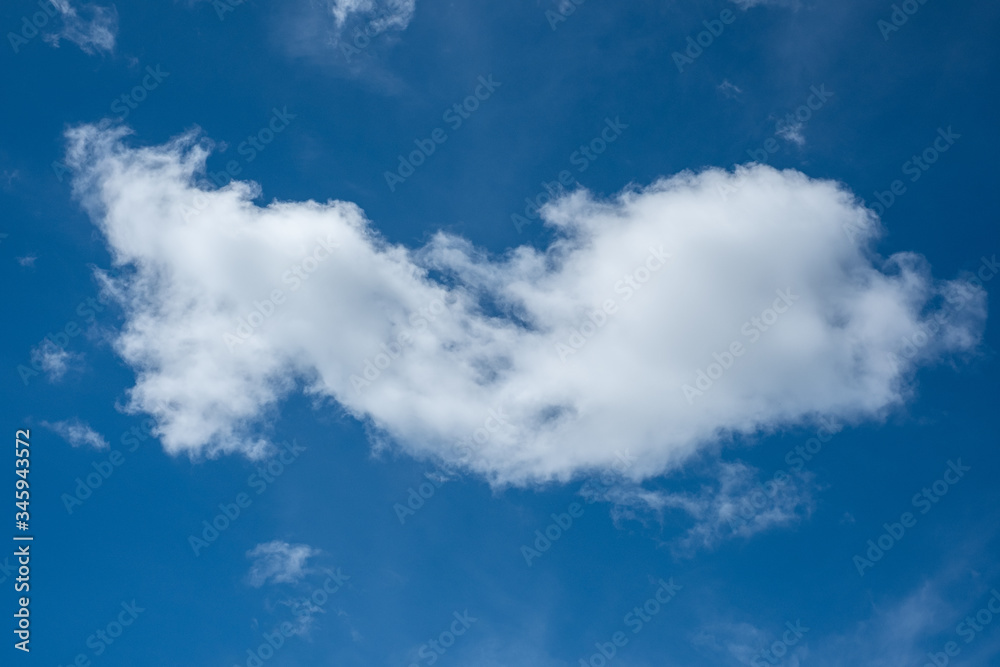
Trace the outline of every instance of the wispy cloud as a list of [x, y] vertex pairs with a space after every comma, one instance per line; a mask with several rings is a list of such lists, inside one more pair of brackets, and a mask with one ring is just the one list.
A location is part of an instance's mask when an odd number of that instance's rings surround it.
[[776, 134], [786, 140], [794, 143], [801, 147], [806, 143], [803, 131], [805, 123], [796, 121], [791, 123], [785, 122], [779, 122], [778, 126], [776, 130]]
[[43, 426], [47, 427], [68, 441], [72, 447], [88, 446], [100, 450], [109, 448], [109, 443], [85, 422], [77, 418], [51, 423], [43, 421]]
[[734, 84], [727, 80], [724, 80], [717, 88], [722, 94], [731, 99], [735, 99], [744, 91]]
[[350, 615], [334, 602], [339, 592], [348, 582], [350, 577], [342, 572], [340, 568], [333, 570], [324, 568], [320, 570], [310, 570], [310, 574], [318, 574], [311, 583], [297, 579], [296, 593], [278, 602], [290, 611], [293, 617], [291, 634], [307, 635], [313, 626], [317, 617], [332, 610], [350, 631], [353, 641], [359, 641], [362, 633], [353, 626]]
[[413, 16], [415, 9], [415, 0], [328, 0], [329, 8], [338, 28], [344, 27], [350, 19], [355, 17], [368, 19], [371, 26], [371, 31], [380, 32], [390, 28], [401, 30], [407, 27]]
[[6, 170], [0, 171], [0, 179], [4, 180], [3, 189], [9, 192], [12, 188], [13, 181], [20, 179], [20, 174], [19, 170], [15, 169], [10, 171]]
[[719, 462], [712, 483], [703, 485], [697, 492], [673, 492], [661, 489], [649, 489], [636, 485], [615, 485], [602, 492], [602, 499], [614, 503], [612, 514], [618, 521], [640, 519], [651, 514], [660, 517], [668, 509], [682, 510], [694, 522], [673, 545], [677, 555], [690, 555], [700, 549], [710, 549], [730, 538], [747, 538], [770, 529], [792, 524], [809, 515], [813, 506], [811, 478], [808, 473], [799, 475], [783, 473], [779, 482], [772, 479], [762, 482], [758, 470], [741, 462]]
[[118, 15], [115, 6], [102, 6], [94, 4], [84, 4], [77, 8], [73, 7], [69, 0], [48, 0], [62, 17], [62, 28], [57, 32], [46, 35], [45, 40], [58, 48], [61, 40], [66, 40], [75, 44], [87, 54], [102, 52], [110, 53], [114, 51], [118, 26]]
[[82, 360], [82, 355], [70, 352], [46, 339], [31, 351], [33, 363], [40, 365], [50, 381], [56, 382], [62, 379], [68, 371], [77, 366]]
[[382, 55], [399, 40], [399, 34], [409, 26], [415, 15], [416, 0], [316, 0], [290, 3], [275, 27], [276, 38], [291, 57], [307, 59], [378, 87], [398, 88], [402, 83], [383, 66]]
[[297, 544], [293, 545], [282, 541], [271, 541], [271, 542], [259, 544], [246, 554], [252, 562], [248, 576], [250, 585], [258, 588], [267, 583], [295, 583], [308, 573], [306, 566], [308, 559], [319, 554], [319, 551], [304, 544]]

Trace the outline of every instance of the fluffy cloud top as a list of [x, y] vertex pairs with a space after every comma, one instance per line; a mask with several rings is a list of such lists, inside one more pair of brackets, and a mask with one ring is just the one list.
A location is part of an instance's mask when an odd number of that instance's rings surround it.
[[[522, 245], [496, 258], [457, 237], [439, 232], [424, 248], [412, 249], [383, 240], [356, 205], [343, 201], [254, 203], [259, 186], [241, 181], [213, 190], [204, 178], [206, 151], [190, 133], [162, 146], [135, 148], [124, 143], [125, 130], [85, 126], [70, 130], [68, 155], [78, 195], [107, 239], [115, 265], [100, 280], [126, 313], [116, 350], [137, 373], [128, 408], [155, 416], [163, 444], [171, 453], [265, 452], [267, 421], [284, 397], [297, 390], [335, 401], [405, 452], [483, 475], [498, 484], [564, 479], [612, 466], [624, 449], [636, 460], [626, 473], [635, 481], [659, 474], [721, 437], [811, 423], [824, 414], [848, 423], [878, 417], [908, 396], [917, 364], [975, 347], [985, 318], [984, 293], [966, 282], [934, 280], [924, 259], [908, 252], [881, 259], [869, 249], [878, 232], [878, 219], [839, 184], [765, 166], [683, 173], [599, 202], [582, 190], [544, 207], [543, 216], [557, 237], [544, 251]], [[919, 346], [905, 346], [921, 331]]]

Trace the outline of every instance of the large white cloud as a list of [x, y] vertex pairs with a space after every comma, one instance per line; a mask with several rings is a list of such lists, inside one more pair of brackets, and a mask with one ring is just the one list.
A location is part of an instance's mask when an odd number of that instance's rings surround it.
[[[985, 316], [984, 292], [962, 281], [935, 281], [920, 256], [903, 252], [884, 261], [870, 252], [879, 221], [839, 184], [765, 166], [686, 173], [622, 193], [612, 201], [596, 201], [582, 190], [547, 206], [542, 213], [558, 237], [544, 252], [523, 245], [498, 258], [442, 232], [423, 248], [409, 249], [382, 239], [354, 204], [338, 201], [253, 203], [259, 186], [241, 182], [213, 190], [204, 177], [205, 151], [189, 133], [164, 146], [133, 148], [123, 142], [124, 130], [83, 126], [69, 132], [68, 161], [76, 171], [75, 190], [106, 237], [115, 265], [100, 276], [127, 316], [115, 346], [137, 375], [129, 409], [153, 414], [164, 446], [172, 453], [262, 452], [267, 448], [267, 424], [284, 397], [297, 390], [335, 401], [371, 426], [379, 441], [506, 484], [557, 479], [612, 466], [626, 450], [635, 463], [626, 472], [634, 481], [659, 474], [726, 434], [762, 432], [833, 416], [848, 423], [879, 416], [908, 397], [915, 365], [976, 346]], [[926, 330], [917, 351], [899, 354], [904, 340]]]

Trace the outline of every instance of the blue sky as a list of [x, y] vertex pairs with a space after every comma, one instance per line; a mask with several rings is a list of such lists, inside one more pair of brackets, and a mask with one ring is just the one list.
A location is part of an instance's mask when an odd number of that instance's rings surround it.
[[[806, 1], [445, 3], [428, 0], [112, 3], [6, 3], [4, 7], [0, 262], [11, 317], [3, 332], [4, 425], [31, 431], [31, 653], [15, 649], [9, 625], [3, 665], [623, 665], [1000, 665], [996, 381], [996, 101], [998, 7], [986, 2], [827, 3]], [[0, 556], [4, 609], [16, 609], [14, 556]]]

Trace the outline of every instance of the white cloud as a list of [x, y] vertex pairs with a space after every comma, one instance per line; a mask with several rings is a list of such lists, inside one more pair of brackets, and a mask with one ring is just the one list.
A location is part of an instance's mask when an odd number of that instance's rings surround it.
[[259, 544], [245, 554], [253, 561], [248, 576], [251, 586], [258, 588], [269, 582], [274, 583], [296, 583], [307, 573], [306, 564], [309, 558], [316, 556], [320, 552], [304, 544], [293, 545], [286, 542], [276, 540], [271, 542]]
[[63, 25], [61, 31], [45, 36], [46, 41], [57, 47], [63, 39], [74, 43], [86, 53], [105, 52], [110, 53], [114, 50], [118, 26], [118, 17], [116, 8], [112, 5], [107, 7], [94, 4], [81, 5], [78, 12], [68, 0], [48, 0], [61, 16]]
[[68, 351], [56, 345], [46, 338], [30, 352], [34, 363], [40, 365], [50, 381], [55, 382], [61, 380], [72, 367], [79, 365], [82, 360], [82, 356]]
[[342, 27], [353, 17], [366, 18], [370, 23], [372, 32], [382, 32], [388, 29], [394, 29], [401, 30], [407, 27], [413, 16], [415, 9], [415, 0], [327, 0], [332, 14], [338, 28]]
[[86, 423], [77, 418], [51, 423], [43, 422], [43, 426], [47, 427], [65, 439], [74, 447], [85, 445], [101, 450], [109, 448], [109, 442]]
[[801, 147], [805, 145], [804, 128], [804, 123], [800, 122], [794, 122], [790, 123], [784, 122], [779, 124], [776, 134], [786, 140], [796, 144]]
[[736, 537], [747, 538], [770, 529], [795, 523], [812, 512], [813, 505], [811, 475], [807, 474], [784, 473], [776, 482], [773, 478], [761, 482], [759, 471], [741, 462], [720, 462], [713, 475], [714, 485], [703, 485], [696, 493], [675, 492], [618, 484], [600, 494], [600, 499], [614, 503], [613, 516], [617, 519], [640, 519], [649, 514], [661, 515], [668, 509], [683, 510], [694, 522], [674, 545], [675, 553], [690, 556], [698, 549], [714, 547], [724, 540]]
[[[311, 396], [332, 398], [405, 452], [476, 472], [500, 484], [563, 479], [612, 466], [620, 449], [632, 451], [631, 480], [659, 475], [726, 434], [746, 434], [812, 423], [825, 414], [847, 423], [879, 418], [911, 394], [915, 367], [947, 354], [975, 349], [985, 320], [985, 292], [963, 281], [937, 281], [921, 256], [901, 252], [884, 261], [870, 250], [879, 230], [877, 218], [839, 184], [760, 165], [677, 175], [601, 202], [580, 191], [543, 209], [556, 238], [544, 251], [522, 246], [496, 258], [455, 236], [439, 232], [424, 248], [411, 249], [383, 240], [353, 203], [337, 201], [252, 203], [259, 186], [238, 182], [213, 191], [204, 176], [205, 150], [190, 133], [162, 146], [132, 149], [123, 143], [124, 131], [86, 126], [69, 131], [68, 162], [76, 169], [75, 190], [106, 237], [115, 267], [100, 277], [126, 317], [115, 349], [137, 374], [128, 409], [153, 414], [167, 451], [196, 454], [239, 451], [258, 456], [267, 446], [267, 424], [282, 400], [300, 388]], [[691, 404], [681, 388], [696, 383], [736, 341], [744, 345], [742, 354]], [[918, 331], [939, 310], [953, 311], [917, 355], [896, 358], [904, 337]], [[767, 317], [779, 291], [795, 297], [776, 322]], [[601, 323], [578, 351], [565, 354], [590, 331], [589, 315]], [[227, 345], [242, 319], [249, 338]], [[265, 304], [275, 290], [282, 290], [281, 304]], [[651, 253], [671, 254], [662, 268]], [[447, 284], [430, 277], [432, 267], [446, 276]], [[613, 315], [594, 313], [613, 300]], [[766, 332], [749, 322], [764, 317]]]

